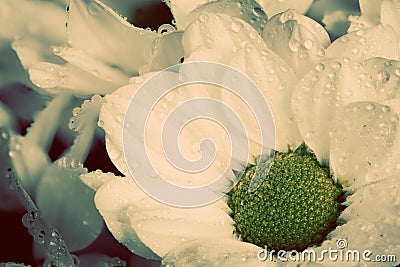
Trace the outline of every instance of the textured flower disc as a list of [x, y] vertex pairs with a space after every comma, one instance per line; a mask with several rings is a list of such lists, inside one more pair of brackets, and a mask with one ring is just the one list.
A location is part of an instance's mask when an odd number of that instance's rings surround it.
[[312, 244], [319, 243], [335, 224], [340, 212], [340, 204], [338, 200], [342, 191], [334, 185], [327, 169], [320, 166], [313, 156], [299, 148], [296, 152], [283, 153], [277, 152], [266, 179], [255, 192], [248, 192], [249, 185], [257, 166], [250, 165], [246, 167], [245, 172], [240, 181], [231, 192], [231, 197], [229, 204], [232, 210], [237, 232], [243, 240], [261, 246], [267, 245], [269, 249], [282, 250], [301, 250]]

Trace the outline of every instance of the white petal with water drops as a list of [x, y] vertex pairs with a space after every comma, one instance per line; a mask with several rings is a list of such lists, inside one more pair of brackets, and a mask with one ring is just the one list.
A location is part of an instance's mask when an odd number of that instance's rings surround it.
[[330, 159], [331, 167], [336, 178], [341, 182], [343, 186], [350, 186], [354, 188], [381, 180], [389, 176], [399, 170], [400, 151], [399, 116], [388, 106], [372, 102], [357, 102], [348, 105], [337, 111], [335, 119], [332, 125]]
[[72, 47], [83, 50], [96, 59], [101, 60], [110, 65], [117, 66], [124, 70], [128, 74], [132, 74], [137, 73], [139, 67], [147, 62], [148, 55], [147, 53], [151, 48], [153, 40], [159, 35], [157, 33], [135, 27], [129, 23], [101, 2], [97, 0], [91, 0], [87, 1], [79, 0], [71, 0], [69, 9], [68, 30], [69, 42]]
[[131, 225], [141, 240], [148, 246], [158, 255], [162, 257], [179, 245], [189, 241], [201, 238], [234, 238], [233, 233], [234, 229], [232, 220], [226, 212], [222, 210], [215, 204], [194, 208], [179, 208], [168, 206], [150, 198], [146, 198], [131, 205], [127, 212], [131, 221]]
[[266, 23], [268, 18], [263, 9], [256, 0], [251, 0], [244, 1], [236, 0], [220, 0], [210, 2], [199, 7], [189, 14], [189, 17], [187, 21], [187, 26], [197, 19], [203, 22], [207, 22], [207, 18], [203, 15], [204, 13], [217, 14], [223, 14], [232, 17], [237, 18], [246, 22], [250, 25], [260, 34], [261, 34]]
[[334, 41], [328, 48], [326, 53], [327, 57], [335, 58], [336, 57], [347, 57], [353, 60], [360, 61], [374, 57], [380, 57], [397, 60], [399, 59], [399, 49], [395, 31], [390, 25], [386, 25], [380, 24], [380, 25], [367, 29], [362, 29], [342, 36]]
[[130, 102], [135, 93], [147, 78], [151, 77], [154, 73], [147, 73], [146, 75], [131, 78], [130, 83], [129, 84], [118, 89], [105, 97], [105, 101], [100, 112], [100, 117], [97, 125], [105, 130], [106, 136], [106, 146], [108, 154], [110, 158], [119, 171], [125, 174], [129, 174], [129, 169], [126, 164], [123, 152], [122, 134], [123, 130], [123, 119]]
[[[181, 40], [183, 33], [171, 29], [172, 25], [166, 24], [160, 26], [159, 31], [162, 35], [154, 40], [151, 49], [149, 58], [147, 63], [139, 68], [139, 74], [141, 75], [148, 72], [160, 71], [170, 66], [180, 63], [180, 59], [183, 58], [184, 54], [182, 45]], [[162, 34], [162, 27], [169, 30]]]
[[[290, 108], [290, 97], [292, 93], [292, 86], [295, 78], [290, 68], [286, 62], [269, 49], [263, 41], [260, 35], [248, 24], [240, 19], [221, 14], [217, 15], [205, 13], [208, 17], [208, 22], [196, 21], [191, 24], [184, 33], [183, 42], [187, 61], [207, 60], [226, 64], [246, 74], [258, 87], [271, 107], [275, 122], [277, 134], [277, 140], [276, 149], [286, 152], [288, 144], [293, 148], [298, 146], [301, 142], [301, 138], [299, 134], [296, 122]], [[232, 99], [223, 95], [221, 97], [223, 102]], [[229, 106], [235, 107], [239, 103], [230, 101]]]
[[[337, 249], [338, 240], [345, 239], [347, 243], [347, 247], [342, 251], [347, 252], [352, 250], [356, 250], [360, 252], [360, 262], [366, 266], [381, 267], [397, 266], [400, 261], [397, 257], [396, 262], [384, 262], [374, 261], [376, 255], [398, 255], [400, 248], [399, 242], [400, 234], [398, 230], [400, 223], [400, 204], [399, 175], [395, 174], [394, 176], [374, 184], [369, 185], [357, 191], [347, 199], [349, 206], [343, 212], [338, 221], [345, 221], [346, 223], [338, 227], [329, 234], [328, 239], [321, 246], [316, 249], [317, 254], [327, 248]], [[372, 261], [365, 260], [362, 253], [368, 249], [373, 254], [367, 255]], [[337, 266], [333, 261], [326, 260], [323, 265], [330, 266]], [[360, 265], [351, 265], [355, 267]]]
[[126, 211], [130, 205], [144, 198], [148, 198], [148, 196], [139, 189], [131, 177], [123, 178], [119, 177], [106, 183], [99, 188], [95, 196], [95, 203], [97, 208], [101, 214], [109, 230], [117, 240], [128, 248], [134, 253], [143, 257], [150, 259], [159, 259], [159, 257], [150, 250], [138, 237], [135, 231], [131, 226], [130, 219], [127, 215]]
[[271, 18], [266, 25], [263, 32], [263, 38], [267, 45], [271, 49], [284, 59], [293, 69], [297, 77], [299, 78], [318, 62], [324, 59], [325, 55], [325, 48], [330, 44], [329, 35], [321, 25], [309, 18], [298, 13], [293, 10], [289, 10]]
[[335, 115], [337, 108], [356, 101], [369, 100], [376, 101], [376, 94], [367, 71], [359, 64], [347, 59], [328, 59], [319, 64], [302, 78], [297, 84], [294, 89], [292, 99], [292, 108], [302, 136], [305, 142], [316, 154], [319, 161], [327, 161], [329, 157], [330, 135], [329, 137], [330, 124]]
[[61, 93], [63, 88], [67, 89], [76, 94], [81, 96], [93, 94], [104, 94], [113, 91], [117, 86], [113, 83], [107, 82], [104, 80], [97, 78], [94, 74], [86, 72], [72, 64], [68, 63], [64, 65], [59, 65], [46, 62], [41, 62], [31, 66], [28, 70], [31, 79], [34, 84], [49, 93], [54, 94]]
[[89, 187], [95, 191], [98, 191], [101, 187], [103, 185], [110, 181], [119, 178], [114, 175], [114, 174], [110, 172], [108, 173], [103, 173], [99, 168], [98, 170], [87, 173], [81, 174], [80, 177], [81, 181], [87, 185]]
[[165, 0], [166, 3], [170, 8], [175, 20], [176, 27], [180, 30], [184, 30], [185, 28], [188, 24], [187, 20], [191, 18], [187, 15], [192, 11], [198, 7], [206, 3], [212, 1], [210, 0], [194, 0], [190, 1], [184, 0]]
[[58, 56], [62, 58], [68, 62], [78, 67], [87, 72], [92, 74], [98, 78], [113, 84], [117, 87], [126, 84], [128, 81], [129, 77], [119, 69], [111, 67], [96, 59], [88, 55], [88, 54], [81, 50], [69, 47], [53, 47], [53, 53]]
[[[261, 248], [252, 244], [232, 239], [210, 239], [205, 238], [190, 242], [185, 243], [175, 248], [163, 258], [162, 265], [166, 267], [171, 266], [181, 267], [182, 266], [193, 267], [197, 266], [224, 267], [234, 266], [243, 267], [247, 266], [262, 267], [276, 267], [281, 266], [279, 262], [269, 261], [269, 254], [266, 261], [260, 261], [257, 256]], [[261, 253], [260, 257], [264, 257], [264, 253]]]
[[396, 60], [388, 60], [384, 58], [377, 58], [379, 57], [369, 59], [363, 62], [362, 65], [368, 72], [371, 77], [373, 86], [374, 86], [378, 96], [378, 100], [382, 101], [387, 100], [398, 98], [400, 95], [400, 62]]
[[311, 0], [297, 1], [299, 0], [258, 0], [256, 1], [262, 6], [269, 17], [271, 17], [277, 14], [285, 11], [289, 9], [293, 9], [302, 14], [306, 13], [307, 11], [310, 7], [313, 1]]

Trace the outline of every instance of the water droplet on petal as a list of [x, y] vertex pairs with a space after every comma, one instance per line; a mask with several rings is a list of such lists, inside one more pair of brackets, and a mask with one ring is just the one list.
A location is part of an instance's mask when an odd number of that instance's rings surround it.
[[306, 40], [305, 40], [303, 44], [305, 48], [309, 50], [310, 49], [313, 47], [313, 41], [309, 39], [308, 39]]
[[316, 71], [321, 72], [325, 69], [325, 65], [321, 63], [319, 64], [315, 67]]
[[239, 24], [235, 22], [232, 22], [231, 27], [232, 30], [237, 33], [239, 32], [241, 28]]

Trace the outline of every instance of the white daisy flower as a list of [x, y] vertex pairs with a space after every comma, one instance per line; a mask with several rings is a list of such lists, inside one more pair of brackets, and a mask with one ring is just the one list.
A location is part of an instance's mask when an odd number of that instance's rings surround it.
[[[162, 260], [162, 266], [300, 266], [393, 266], [399, 263], [400, 196], [398, 187], [399, 137], [398, 131], [400, 106], [397, 88], [400, 83], [399, 45], [395, 1], [360, 2], [362, 16], [358, 19], [352, 17], [349, 32], [331, 43], [328, 34], [321, 25], [303, 14], [309, 9], [313, 1], [194, 1], [174, 0], [166, 1], [174, 16], [175, 25], [163, 25], [155, 32], [135, 27], [99, 0], [88, 1], [74, 0], [69, 1], [67, 16], [62, 9], [62, 0], [55, 3], [21, 0], [5, 0], [0, 13], [0, 22], [11, 20], [17, 8], [24, 4], [23, 16], [35, 22], [29, 27], [19, 22], [9, 27], [1, 23], [0, 37], [11, 43], [32, 82], [40, 91], [56, 95], [25, 137], [15, 135], [10, 151], [13, 165], [25, 187], [35, 189], [38, 205], [48, 221], [60, 228], [68, 246], [75, 250], [86, 247], [98, 236], [102, 226], [99, 214], [94, 210], [93, 201], [113, 236], [133, 253], [149, 259]], [[191, 176], [168, 166], [158, 134], [170, 110], [188, 99], [199, 97], [212, 98], [237, 109], [237, 113], [246, 123], [246, 142], [250, 143], [249, 156], [255, 156], [255, 161], [245, 162], [244, 174], [232, 190], [217, 201], [200, 207], [182, 208], [165, 204], [146, 194], [134, 180], [124, 152], [124, 117], [132, 99], [144, 84], [159, 71], [180, 62], [186, 63], [204, 61], [223, 64], [244, 73], [259, 89], [272, 111], [276, 129], [275, 158], [265, 161], [260, 153], [259, 131], [239, 99], [207, 85], [193, 85], [178, 89], [162, 99], [147, 122], [153, 127], [146, 135], [135, 124], [131, 125], [132, 137], [147, 145], [147, 151], [162, 173], [168, 175], [172, 182], [184, 187], [197, 186], [213, 181], [215, 174], [222, 173], [229, 158], [230, 145], [223, 131], [202, 122], [182, 132], [180, 143], [183, 155], [196, 160], [198, 140], [211, 135], [217, 148], [216, 163], [198, 176]], [[75, 143], [65, 155], [52, 164], [48, 159], [47, 149], [54, 135], [59, 115], [72, 100], [71, 94], [82, 98], [97, 94], [74, 112], [76, 116], [70, 126], [79, 133]], [[124, 177], [98, 171], [88, 173], [82, 166], [91, 145], [99, 112], [98, 126], [104, 129], [107, 154]], [[301, 258], [287, 261], [289, 251], [312, 251], [322, 256], [326, 250], [338, 249], [372, 253], [352, 261]], [[248, 190], [251, 179], [265, 167], [269, 172], [255, 191]], [[80, 190], [79, 199], [75, 195], [61, 194], [51, 200], [49, 192], [61, 189], [69, 192]], [[39, 130], [46, 119], [51, 119], [49, 128], [42, 137]], [[29, 150], [41, 156], [35, 161], [26, 158]], [[58, 222], [61, 217], [76, 222], [69, 225]], [[387, 261], [377, 261], [376, 255], [386, 257]], [[143, 179], [153, 179], [153, 173], [148, 173]], [[380, 13], [373, 10], [375, 5], [380, 6]], [[96, 193], [77, 180], [77, 176]]]
[[[124, 158], [122, 140], [122, 121], [114, 119], [123, 116], [133, 95], [151, 74], [132, 79], [130, 84], [107, 96], [100, 118], [106, 133], [107, 147], [114, 164], [127, 176], [103, 183], [101, 176], [82, 176], [88, 184], [96, 183], [96, 205], [116, 238], [135, 253], [151, 259], [163, 259], [164, 266], [257, 266], [294, 264], [279, 261], [276, 256], [261, 263], [257, 256], [263, 244], [277, 250], [315, 248], [316, 252], [329, 247], [337, 248], [334, 243], [345, 239], [351, 249], [370, 250], [377, 254], [398, 254], [399, 246], [395, 240], [399, 222], [395, 214], [399, 213], [399, 192], [397, 186], [397, 119], [396, 96], [389, 92], [395, 89], [385, 85], [392, 77], [396, 82], [397, 48], [391, 46], [391, 37], [385, 37], [388, 26], [367, 29], [366, 33], [344, 36], [331, 45], [328, 36], [322, 27], [310, 19], [290, 10], [270, 18], [262, 31], [263, 41], [257, 26], [251, 27], [251, 19], [244, 17], [238, 18], [211, 5], [206, 5], [194, 11], [190, 17], [182, 37], [186, 62], [198, 60], [211, 60], [232, 66], [244, 72], [261, 88], [273, 111], [277, 128], [277, 150], [284, 152], [275, 158], [276, 173], [272, 169], [265, 183], [252, 195], [247, 190], [245, 177], [228, 197], [208, 206], [198, 208], [182, 209], [162, 204], [146, 195], [132, 180]], [[329, 163], [335, 180], [342, 184], [346, 195], [352, 194], [343, 205], [350, 206], [340, 215], [340, 203], [334, 201], [341, 193], [323, 168]], [[288, 153], [285, 146], [296, 148], [302, 140], [313, 150], [320, 164], [309, 156]], [[377, 210], [373, 215], [364, 210], [380, 205], [378, 194], [387, 200], [387, 215]], [[376, 73], [383, 70], [390, 74], [388, 81], [378, 82]], [[361, 259], [360, 263], [370, 266], [390, 266], [397, 263], [377, 263]], [[320, 195], [309, 196], [300, 192], [318, 188], [320, 183]], [[326, 265], [342, 265], [343, 263], [326, 259], [317, 264]], [[390, 41], [383, 43], [375, 41], [377, 32]], [[325, 226], [307, 236], [308, 231], [317, 226], [317, 222]], [[300, 176], [296, 186], [284, 180]], [[280, 190], [291, 191], [290, 200], [286, 200]], [[356, 46], [361, 38], [365, 38], [367, 46]], [[172, 97], [167, 103], [172, 106], [179, 101]], [[349, 46], [343, 47], [343, 39], [349, 38]], [[274, 81], [274, 92], [268, 85], [269, 80]], [[321, 173], [318, 178], [305, 170]], [[273, 54], [271, 48], [288, 63]], [[279, 176], [289, 171], [291, 176]], [[295, 76], [289, 74], [292, 67]], [[385, 189], [391, 183], [392, 190]], [[240, 22], [241, 28], [234, 27]], [[141, 132], [135, 137], [142, 138]]]

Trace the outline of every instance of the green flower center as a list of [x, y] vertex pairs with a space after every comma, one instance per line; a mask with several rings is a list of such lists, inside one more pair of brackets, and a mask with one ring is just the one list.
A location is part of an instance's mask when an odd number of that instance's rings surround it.
[[[246, 166], [239, 182], [229, 193], [230, 197], [228, 204], [233, 212], [232, 216], [236, 225], [236, 231], [243, 241], [252, 243], [262, 247], [267, 245], [269, 249], [280, 250], [295, 250], [300, 251], [311, 245], [320, 243], [329, 232], [334, 228], [341, 209], [339, 198], [343, 195], [341, 189], [335, 185], [329, 173], [329, 169], [320, 165], [312, 154], [302, 147], [302, 149], [286, 153], [276, 152], [269, 171], [265, 179], [256, 191], [248, 190], [257, 166], [253, 165]], [[264, 162], [259, 164], [269, 164]]]

